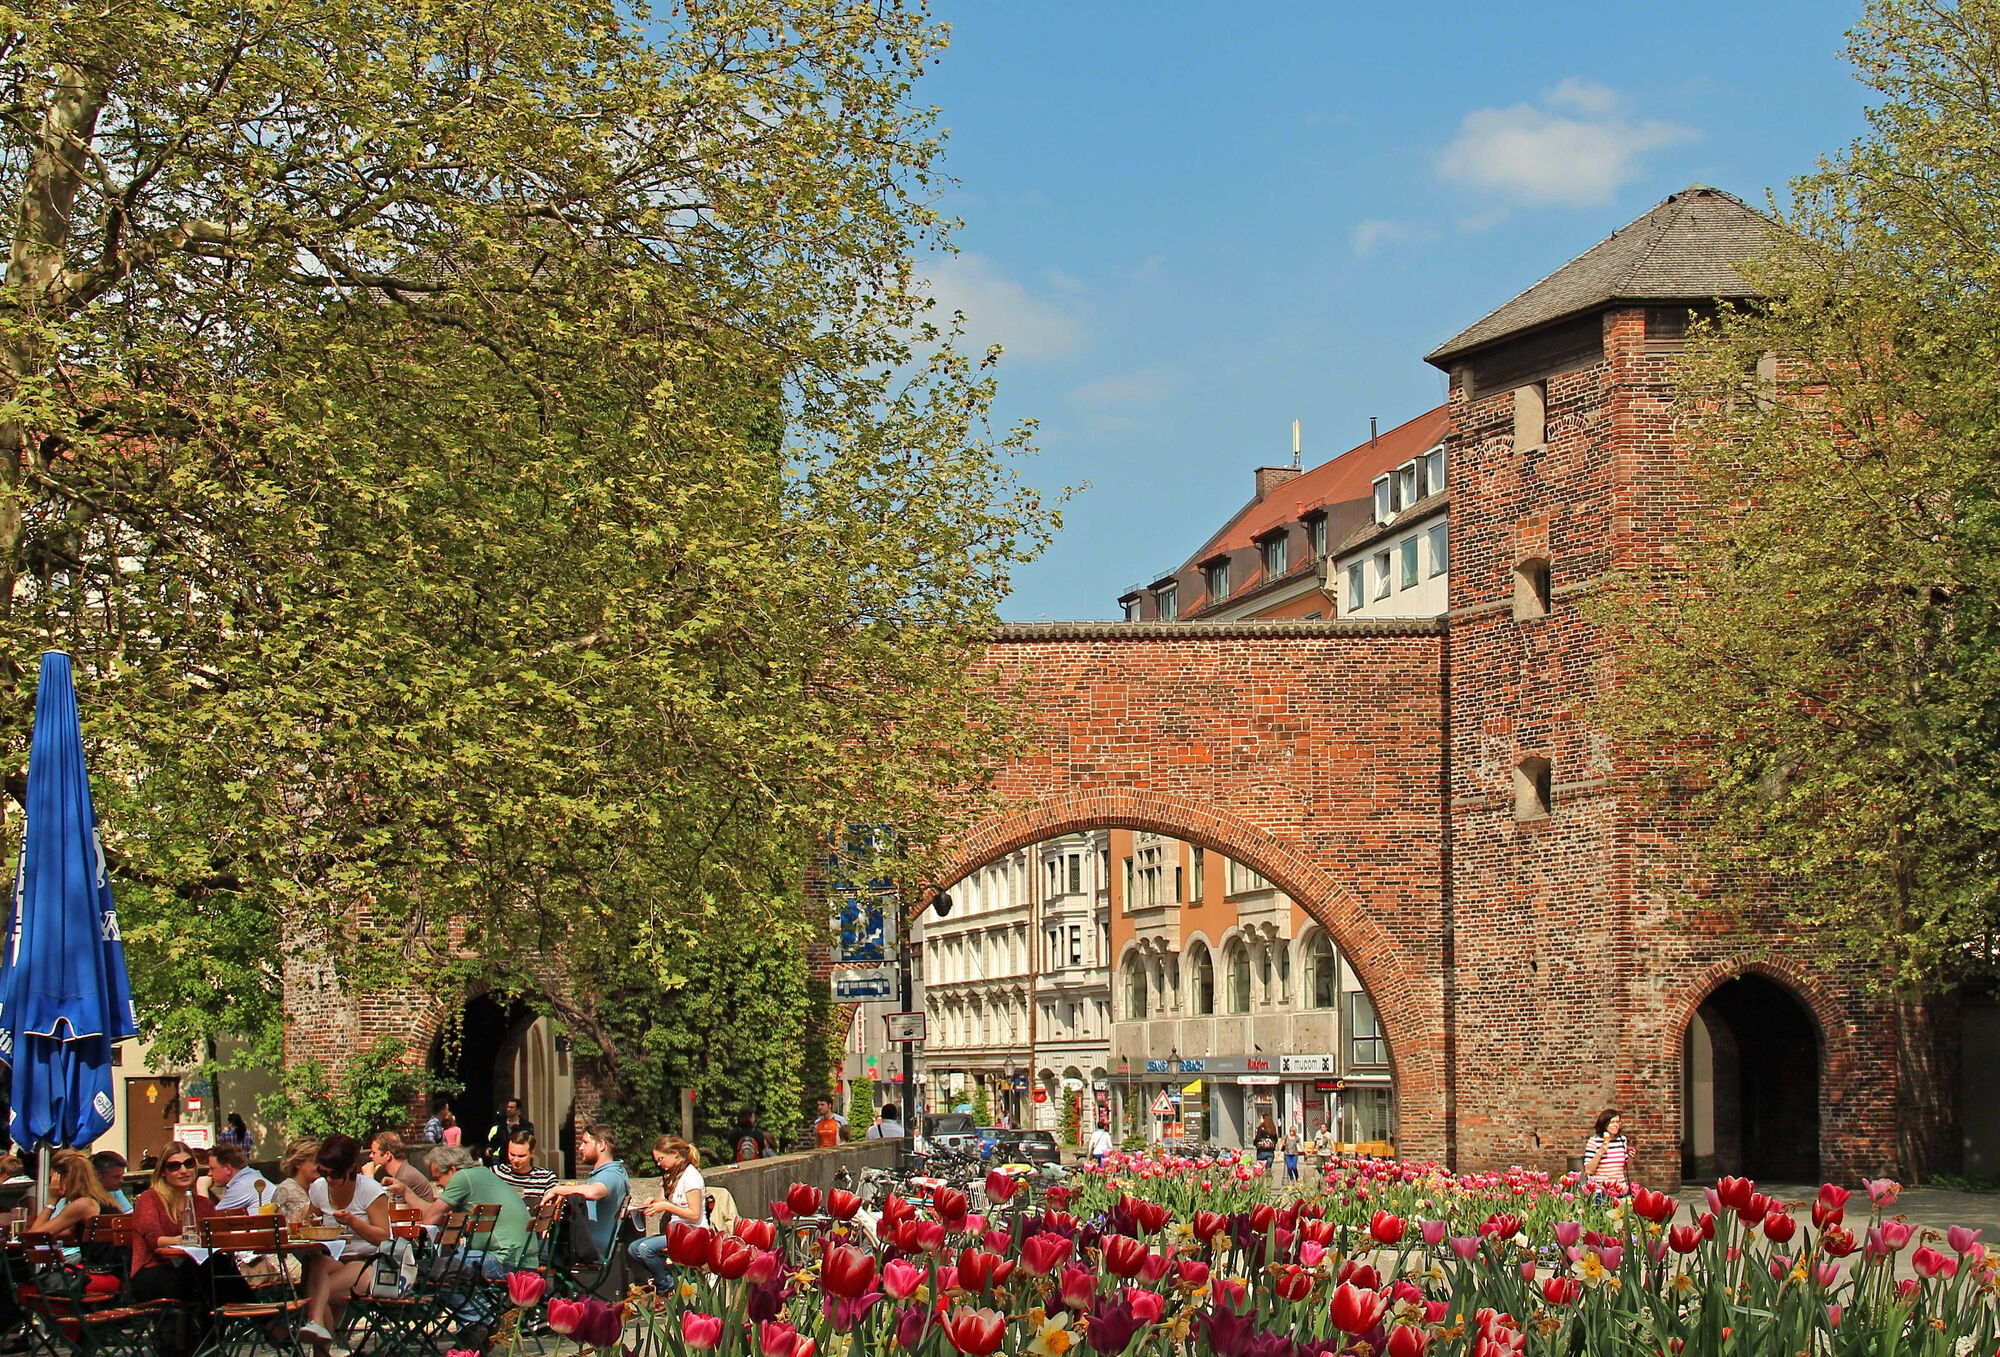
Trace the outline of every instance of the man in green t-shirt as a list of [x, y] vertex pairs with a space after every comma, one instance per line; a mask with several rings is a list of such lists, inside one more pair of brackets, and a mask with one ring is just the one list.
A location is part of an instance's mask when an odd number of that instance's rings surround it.
[[[483, 1276], [492, 1282], [502, 1282], [509, 1272], [524, 1265], [531, 1256], [530, 1218], [520, 1193], [497, 1176], [491, 1169], [478, 1165], [471, 1153], [460, 1146], [443, 1146], [430, 1153], [429, 1170], [438, 1188], [436, 1201], [416, 1203], [429, 1224], [441, 1223], [449, 1212], [465, 1212], [482, 1205], [498, 1206], [499, 1215], [478, 1266]], [[444, 1298], [464, 1326], [453, 1348], [483, 1350], [487, 1329], [506, 1298], [496, 1287], [469, 1294], [451, 1292]], [[442, 1267], [460, 1266], [466, 1259], [462, 1251], [457, 1259], [443, 1261]]]

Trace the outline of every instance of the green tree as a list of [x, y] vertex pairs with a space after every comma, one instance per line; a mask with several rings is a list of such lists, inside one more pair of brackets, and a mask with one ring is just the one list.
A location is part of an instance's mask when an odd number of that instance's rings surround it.
[[849, 1102], [847, 1110], [849, 1139], [858, 1141], [863, 1138], [873, 1122], [875, 1113], [877, 1084], [873, 1079], [858, 1078], [851, 1081]]
[[[447, 992], [471, 978], [534, 997], [585, 1043], [613, 1094], [663, 1077], [697, 1014], [741, 987], [695, 956], [723, 919], [750, 951], [790, 948], [822, 927], [798, 886], [825, 826], [856, 816], [928, 837], [932, 785], [977, 785], [1000, 726], [964, 655], [1052, 518], [1010, 469], [1023, 437], [987, 431], [992, 381], [922, 322], [913, 267], [941, 239], [938, 138], [911, 88], [943, 32], [893, 2], [721, 0], [657, 16], [614, 3], [438, 10], [396, 1], [97, 6], [4, 8], [0, 189], [10, 227], [0, 294], [0, 691], [7, 788], [19, 799], [33, 654], [54, 643], [75, 653], [137, 992], [152, 1034], [172, 1049], [233, 1030], [275, 1039], [281, 957], [361, 991], [419, 978]], [[743, 1035], [769, 1089], [800, 1067], [802, 1031], [793, 1016]], [[801, 993], [788, 963], [773, 963], [771, 1001]], [[630, 1015], [680, 1005], [657, 1039]]]
[[975, 1084], [971, 1104], [971, 1115], [975, 1125], [982, 1126], [990, 1124], [992, 1120], [986, 1086], [983, 1081]]
[[1878, 0], [1850, 37], [1850, 59], [1879, 96], [1866, 135], [1797, 184], [1768, 254], [1742, 268], [1767, 300], [1720, 316], [1686, 353], [1679, 411], [1693, 479], [1693, 526], [1669, 566], [1631, 583], [1605, 612], [1633, 641], [1607, 717], [1702, 828], [1699, 845], [1710, 876], [1752, 909], [1773, 910], [1855, 959], [1862, 975], [1906, 991], [1991, 965], [2000, 856], [2000, 319], [2000, 214], [2000, 6]]

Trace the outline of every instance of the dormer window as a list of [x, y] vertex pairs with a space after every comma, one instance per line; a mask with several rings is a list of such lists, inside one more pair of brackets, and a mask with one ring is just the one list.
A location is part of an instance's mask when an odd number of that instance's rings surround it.
[[1158, 619], [1171, 621], [1178, 618], [1177, 588], [1174, 584], [1155, 589], [1156, 615]]
[[1276, 579], [1285, 573], [1289, 566], [1288, 536], [1280, 533], [1260, 542], [1263, 570], [1267, 579]]
[[1306, 519], [1305, 523], [1312, 556], [1315, 561], [1324, 559], [1328, 553], [1327, 530], [1327, 519], [1324, 513], [1315, 511], [1314, 515]]
[[1413, 461], [1397, 469], [1396, 476], [1399, 491], [1397, 507], [1398, 511], [1410, 507], [1423, 497], [1423, 491], [1420, 484], [1419, 463]]
[[1124, 621], [1136, 621], [1141, 619], [1141, 601], [1136, 598], [1128, 598], [1122, 602]]
[[1207, 563], [1202, 567], [1205, 588], [1211, 600], [1220, 600], [1227, 597], [1230, 587], [1229, 561], [1225, 558]]
[[1424, 495], [1428, 497], [1442, 493], [1445, 489], [1445, 456], [1443, 447], [1439, 446], [1431, 451], [1423, 460], [1424, 470]]

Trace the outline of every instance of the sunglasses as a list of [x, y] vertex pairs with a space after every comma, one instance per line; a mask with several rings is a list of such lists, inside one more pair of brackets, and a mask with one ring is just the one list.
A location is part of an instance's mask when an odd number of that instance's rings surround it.
[[165, 1162], [162, 1167], [166, 1171], [175, 1171], [185, 1169], [193, 1169], [197, 1167], [197, 1161], [193, 1159], [174, 1159]]

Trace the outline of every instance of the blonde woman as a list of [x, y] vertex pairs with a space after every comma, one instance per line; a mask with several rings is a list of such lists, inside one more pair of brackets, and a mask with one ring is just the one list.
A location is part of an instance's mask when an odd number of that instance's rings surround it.
[[[253, 1297], [229, 1253], [214, 1252], [197, 1265], [181, 1248], [188, 1228], [216, 1214], [213, 1204], [193, 1191], [200, 1165], [194, 1150], [178, 1140], [165, 1147], [153, 1183], [136, 1201], [133, 1212], [131, 1294], [137, 1301], [170, 1300], [189, 1308], [194, 1349], [201, 1348], [213, 1319], [210, 1294], [223, 1303], [248, 1303]], [[160, 1334], [164, 1357], [180, 1357], [171, 1327]]]
[[51, 1234], [73, 1255], [75, 1246], [81, 1243], [85, 1225], [100, 1213], [117, 1213], [116, 1203], [103, 1187], [88, 1157], [78, 1150], [66, 1149], [57, 1153], [52, 1160], [48, 1205], [38, 1212], [26, 1228], [30, 1232]]
[[[699, 1170], [699, 1151], [683, 1139], [661, 1135], [652, 1146], [652, 1155], [663, 1176], [663, 1198], [646, 1202], [639, 1210], [647, 1218], [663, 1216], [698, 1228], [707, 1225], [705, 1180]], [[642, 1266], [662, 1292], [670, 1288], [672, 1273], [664, 1258], [667, 1242], [664, 1222], [659, 1233], [646, 1235], [628, 1245], [628, 1257]]]
[[309, 1189], [318, 1176], [316, 1159], [321, 1143], [316, 1137], [290, 1140], [278, 1164], [280, 1180], [270, 1199], [276, 1211], [294, 1224], [305, 1223], [311, 1208]]

